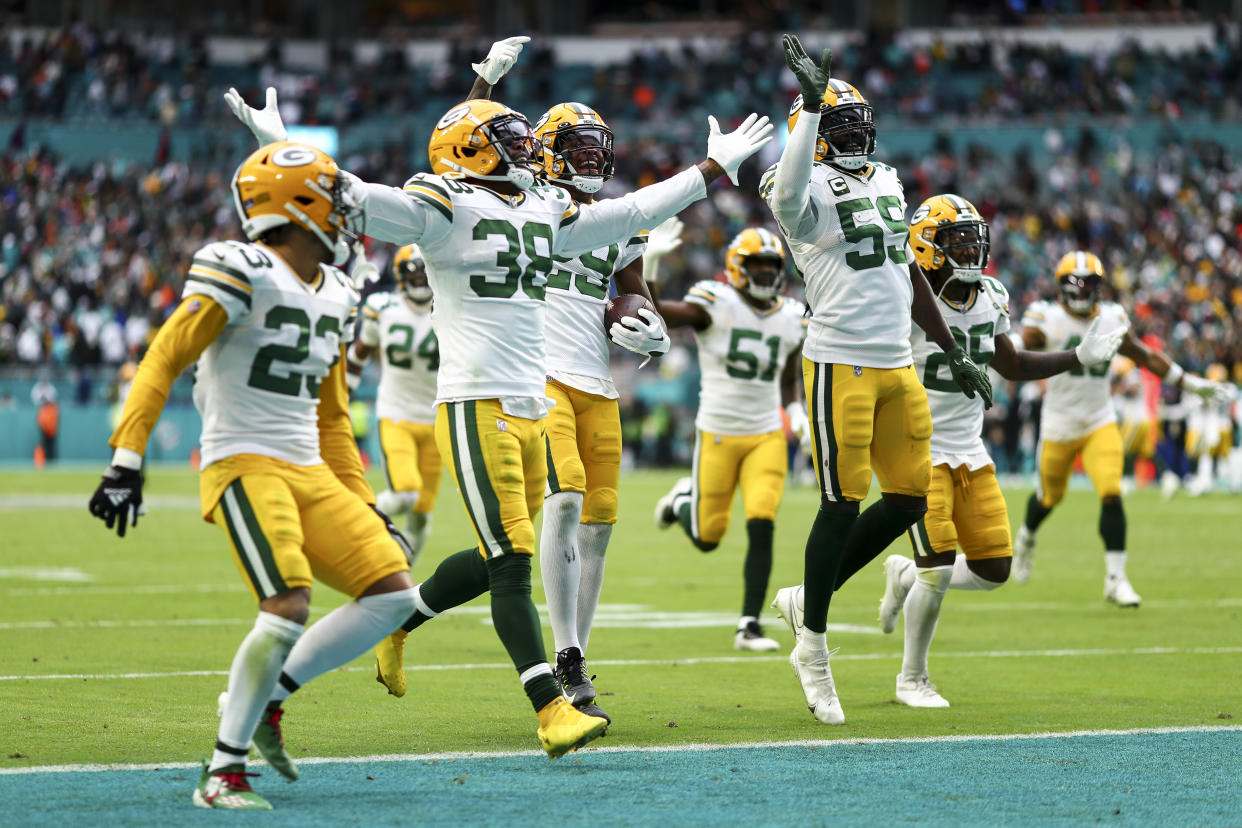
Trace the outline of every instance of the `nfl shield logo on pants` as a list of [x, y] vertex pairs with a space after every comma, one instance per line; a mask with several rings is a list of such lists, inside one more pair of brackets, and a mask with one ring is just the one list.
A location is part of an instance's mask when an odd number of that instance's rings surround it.
[[862, 366], [855, 365], [853, 368], [853, 372], [856, 377], [861, 377], [863, 372]]

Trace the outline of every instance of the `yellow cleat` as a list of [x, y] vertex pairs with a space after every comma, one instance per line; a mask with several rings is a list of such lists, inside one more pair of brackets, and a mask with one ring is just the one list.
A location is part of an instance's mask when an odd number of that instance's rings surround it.
[[406, 692], [406, 677], [403, 658], [405, 641], [409, 632], [399, 629], [376, 645], [377, 667], [377, 681], [385, 686], [389, 694], [398, 697], [404, 696]]
[[582, 747], [604, 734], [609, 724], [607, 719], [583, 714], [567, 701], [563, 696], [559, 696], [539, 711], [538, 716], [540, 723], [537, 733], [541, 745], [552, 760]]

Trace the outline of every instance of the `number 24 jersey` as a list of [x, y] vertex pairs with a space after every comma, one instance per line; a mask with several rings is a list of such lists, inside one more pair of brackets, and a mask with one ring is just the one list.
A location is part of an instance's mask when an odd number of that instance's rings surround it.
[[378, 350], [382, 367], [377, 396], [376, 413], [379, 419], [425, 424], [434, 424], [437, 377], [440, 357], [437, 338], [432, 326], [430, 307], [420, 308], [399, 292], [377, 292], [368, 297], [363, 307], [358, 338], [364, 345]]

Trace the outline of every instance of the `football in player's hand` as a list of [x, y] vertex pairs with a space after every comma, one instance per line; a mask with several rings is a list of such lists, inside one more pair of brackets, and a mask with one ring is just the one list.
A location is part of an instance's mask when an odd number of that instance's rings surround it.
[[611, 329], [613, 324], [621, 321], [623, 317], [633, 317], [641, 320], [638, 311], [644, 307], [654, 311], [654, 307], [649, 300], [639, 294], [620, 294], [606, 304], [604, 318], [604, 328], [606, 335]]

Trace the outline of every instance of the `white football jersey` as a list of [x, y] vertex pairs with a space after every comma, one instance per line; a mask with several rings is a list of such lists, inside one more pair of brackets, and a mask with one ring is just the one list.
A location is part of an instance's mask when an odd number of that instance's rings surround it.
[[697, 168], [689, 168], [666, 180], [620, 198], [578, 206], [562, 188], [540, 184], [510, 198], [450, 176], [418, 174], [400, 189], [349, 179], [364, 213], [366, 235], [395, 244], [420, 243], [434, 295], [433, 322], [439, 340], [441, 357], [437, 397], [440, 402], [498, 398], [521, 398], [530, 402], [518, 404], [538, 418], [546, 390], [545, 299], [548, 277], [556, 267], [553, 253], [575, 256], [630, 237], [659, 223], [705, 195], [705, 180]]
[[647, 233], [643, 232], [620, 244], [614, 244], [570, 258], [557, 255], [555, 268], [548, 278], [545, 331], [547, 343], [547, 376], [572, 387], [614, 399], [618, 396], [611, 381], [610, 361], [610, 341], [604, 329], [604, 311], [608, 300], [609, 286], [614, 275], [640, 257], [645, 250]]
[[[968, 398], [953, 380], [945, 352], [922, 329], [914, 327], [910, 339], [915, 369], [926, 390], [933, 423], [930, 445], [933, 465], [964, 466], [973, 471], [992, 464], [983, 441], [984, 406], [981, 397]], [[992, 299], [983, 288], [976, 289], [969, 303], [960, 307], [941, 298], [940, 309], [956, 340], [980, 368], [985, 369], [996, 353], [995, 340], [1010, 329], [1008, 292], [998, 280], [984, 276], [996, 299]]]
[[[908, 229], [905, 219], [906, 202], [900, 180], [892, 167], [874, 162], [858, 172], [843, 171], [822, 163], [813, 164], [808, 208], [799, 227], [781, 228], [802, 278], [811, 314], [804, 353], [812, 361], [880, 368], [896, 368], [911, 364], [910, 338], [913, 291], [907, 266], [913, 257], [908, 246]], [[777, 164], [763, 175], [760, 192], [771, 206]]]
[[684, 301], [704, 307], [712, 320], [707, 330], [695, 332], [701, 378], [700, 400], [695, 424], [698, 429], [721, 435], [758, 435], [781, 428], [781, 402], [780, 379], [789, 355], [801, 345], [806, 337], [805, 306], [797, 300], [782, 296], [771, 309], [761, 311], [752, 306], [730, 285], [714, 281], [700, 281], [690, 288]]
[[320, 464], [318, 418], [319, 386], [340, 357], [342, 343], [352, 336], [358, 295], [340, 270], [321, 264], [317, 283], [306, 285], [274, 251], [264, 245], [230, 241], [208, 244], [194, 255], [182, 296], [209, 296], [225, 309], [229, 322], [217, 339], [205, 349], [197, 362], [193, 398], [202, 418], [201, 451], [202, 467], [236, 454], [260, 454], [303, 466]]
[[431, 322], [430, 304], [419, 307], [398, 291], [375, 293], [368, 297], [362, 309], [358, 338], [365, 345], [379, 351], [381, 374], [377, 395], [376, 413], [379, 418], [422, 424], [435, 423], [437, 375], [440, 357], [437, 338]]
[[[1109, 367], [1108, 363], [1087, 368], [1080, 367], [1048, 378], [1041, 416], [1041, 439], [1053, 441], [1068, 441], [1076, 439], [1117, 420], [1110, 395]], [[1040, 301], [1031, 305], [1022, 319], [1022, 326], [1035, 328], [1043, 332], [1045, 339], [1044, 350], [1052, 352], [1074, 348], [1081, 341], [1092, 320], [1078, 317], [1068, 312], [1060, 302]], [[1121, 306], [1113, 302], [1099, 302], [1097, 314], [1103, 319], [1103, 328], [1107, 331], [1128, 323], [1127, 314]]]

